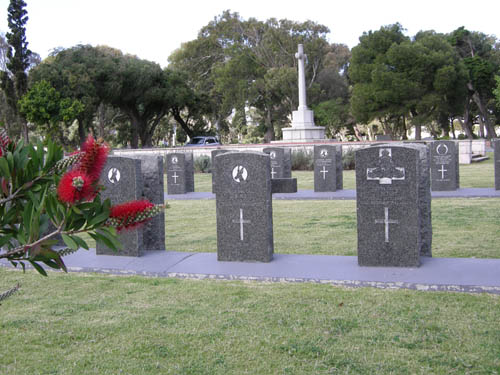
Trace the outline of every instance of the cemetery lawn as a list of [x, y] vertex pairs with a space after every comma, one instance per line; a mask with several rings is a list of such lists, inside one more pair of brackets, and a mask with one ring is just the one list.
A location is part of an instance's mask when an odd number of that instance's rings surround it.
[[[328, 201], [295, 201], [273, 200], [273, 216], [275, 253], [331, 255], [357, 255], [356, 202], [344, 200]], [[434, 257], [457, 257], [500, 258], [500, 247], [498, 243], [500, 236], [500, 199], [492, 198], [467, 199], [433, 199], [432, 206], [433, 240], [432, 249]], [[166, 211], [166, 249], [173, 251], [200, 252], [215, 252], [217, 248], [215, 208], [215, 200], [199, 200], [197, 201], [169, 201], [171, 208]]]
[[330, 285], [302, 283], [273, 283], [188, 280], [87, 274], [67, 274], [50, 272], [47, 279], [32, 271], [22, 272], [0, 268], [0, 290], [5, 290], [18, 282], [22, 282], [22, 290], [2, 303], [0, 327], [0, 373], [4, 375], [23, 374], [259, 374], [498, 374], [500, 365], [500, 296], [494, 295], [335, 287]]

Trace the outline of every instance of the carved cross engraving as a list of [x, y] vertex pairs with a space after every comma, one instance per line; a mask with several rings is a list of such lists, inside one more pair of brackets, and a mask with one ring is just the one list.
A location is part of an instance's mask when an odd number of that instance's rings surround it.
[[441, 172], [441, 179], [444, 179], [444, 172], [448, 171], [446, 170], [448, 169], [444, 169], [444, 165], [441, 165], [441, 169], [438, 169], [438, 172]]
[[177, 184], [177, 178], [179, 177], [176, 173], [175, 171], [174, 174], [172, 176], [174, 179], [174, 184]]
[[243, 241], [244, 241], [244, 224], [247, 224], [252, 223], [248, 220], [244, 220], [243, 213], [243, 209], [241, 208], [240, 207], [239, 220], [235, 221], [234, 220], [231, 222], [235, 223], [240, 224], [240, 240]]
[[367, 168], [367, 180], [378, 180], [380, 184], [391, 184], [395, 180], [405, 180], [405, 169], [402, 167], [396, 167], [392, 159], [392, 150], [389, 148], [381, 148], [379, 151], [379, 155], [378, 166], [371, 168]]
[[375, 224], [384, 224], [385, 226], [385, 242], [388, 243], [389, 241], [389, 225], [392, 224], [399, 224], [399, 220], [390, 220], [389, 217], [389, 209], [388, 207], [384, 207], [384, 219], [377, 219], [375, 220]]
[[326, 166], [323, 166], [323, 169], [319, 172], [323, 174], [323, 180], [327, 179], [326, 178], [326, 173], [328, 173], [328, 170], [326, 170]]

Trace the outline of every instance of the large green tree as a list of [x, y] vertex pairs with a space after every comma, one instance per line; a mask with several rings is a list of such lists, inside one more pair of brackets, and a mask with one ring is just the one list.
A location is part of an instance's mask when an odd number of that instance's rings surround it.
[[14, 114], [16, 121], [16, 126], [21, 129], [22, 135], [26, 142], [28, 141], [28, 129], [26, 121], [20, 114], [18, 110], [18, 100], [26, 93], [28, 86], [27, 70], [30, 66], [32, 52], [28, 48], [28, 43], [25, 35], [28, 18], [26, 8], [26, 3], [22, 0], [11, 0], [7, 9], [8, 15], [8, 26], [10, 31], [6, 34], [6, 39], [9, 45], [7, 49], [5, 71], [0, 72], [0, 85], [6, 98], [6, 102]]
[[264, 141], [270, 141], [279, 135], [281, 127], [288, 125], [291, 113], [298, 105], [296, 60], [294, 56], [299, 43], [303, 44], [308, 57], [306, 76], [310, 94], [319, 90], [317, 81], [323, 66], [323, 61], [328, 51], [329, 45], [326, 39], [328, 28], [310, 21], [300, 23], [287, 20], [270, 19], [264, 22], [253, 19], [244, 20], [236, 13], [225, 11], [201, 30], [197, 39], [186, 43], [170, 57], [172, 69], [181, 71], [191, 78], [188, 83], [198, 97], [208, 99], [211, 112], [205, 113], [205, 117], [220, 131], [224, 129], [224, 119], [232, 112], [244, 113], [247, 106], [256, 109], [257, 121], [264, 125]]
[[480, 123], [486, 130], [486, 136], [490, 138], [495, 138], [496, 134], [494, 126], [496, 118], [492, 118], [491, 114], [494, 110], [493, 98], [494, 99], [493, 91], [495, 87], [495, 76], [500, 70], [500, 53], [495, 47], [497, 39], [479, 32], [473, 32], [461, 27], [451, 33], [449, 37], [449, 41], [455, 48], [466, 67], [468, 74], [466, 85], [468, 93], [468, 97], [465, 103], [464, 116], [464, 129], [470, 129], [472, 124], [472, 113], [476, 112]]
[[415, 125], [417, 139], [421, 139], [421, 126], [426, 125], [432, 131], [437, 128], [445, 131], [449, 129], [450, 119], [457, 115], [465, 99], [466, 70], [459, 57], [444, 35], [432, 31], [420, 32], [412, 39], [404, 35], [402, 25], [396, 24], [382, 28], [378, 31], [365, 34], [360, 39], [360, 44], [353, 49], [353, 57], [348, 71], [354, 85], [352, 101], [352, 108], [357, 120], [365, 124], [377, 119], [380, 122], [385, 133], [392, 136], [406, 138], [407, 129]]

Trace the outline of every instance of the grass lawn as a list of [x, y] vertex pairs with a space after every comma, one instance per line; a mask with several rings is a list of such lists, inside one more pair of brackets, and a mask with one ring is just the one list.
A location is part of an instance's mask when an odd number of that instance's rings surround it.
[[[274, 200], [273, 205], [273, 220], [275, 252], [280, 253], [338, 255], [356, 255], [357, 232], [356, 221], [356, 202], [339, 200], [333, 201], [294, 201]], [[500, 236], [500, 199], [490, 198], [479, 199], [437, 199], [432, 201], [433, 243], [433, 256], [438, 257], [459, 257], [500, 258], [500, 247], [498, 243]], [[169, 201], [171, 208], [166, 211], [166, 250], [197, 252], [216, 252], [216, 221], [214, 200], [199, 200], [197, 201]]]
[[352, 289], [316, 284], [302, 284], [183, 280], [86, 274], [69, 274], [51, 273], [47, 279], [29, 270], [26, 274], [0, 268], [0, 291], [20, 280], [23, 285], [20, 292], [7, 300], [0, 307], [1, 318], [0, 325], [0, 374], [21, 374], [260, 374], [498, 374], [500, 369], [500, 296], [362, 288]]

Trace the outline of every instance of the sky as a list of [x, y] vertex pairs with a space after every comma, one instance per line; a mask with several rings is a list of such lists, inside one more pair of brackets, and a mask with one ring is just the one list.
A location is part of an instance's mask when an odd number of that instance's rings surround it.
[[[102, 0], [26, 0], [29, 20], [26, 27], [26, 34], [30, 49], [44, 58], [56, 47], [68, 48], [79, 44], [106, 45], [147, 60], [154, 61], [164, 67], [168, 65], [168, 56], [185, 42], [196, 39], [198, 31], [225, 10], [229, 9], [233, 12], [238, 12], [243, 19], [254, 18], [264, 21], [270, 18], [287, 19], [300, 22], [311, 20], [329, 27], [329, 43], [342, 43], [352, 48], [358, 44], [360, 36], [365, 32], [398, 22], [405, 28], [407, 36], [414, 36], [419, 30], [433, 30], [444, 33], [450, 32], [461, 26], [500, 38], [500, 0], [419, 0], [415, 1], [397, 0], [308, 0], [304, 1], [248, 0]], [[0, 0], [0, 32], [7, 32], [7, 10], [10, 0]]]

